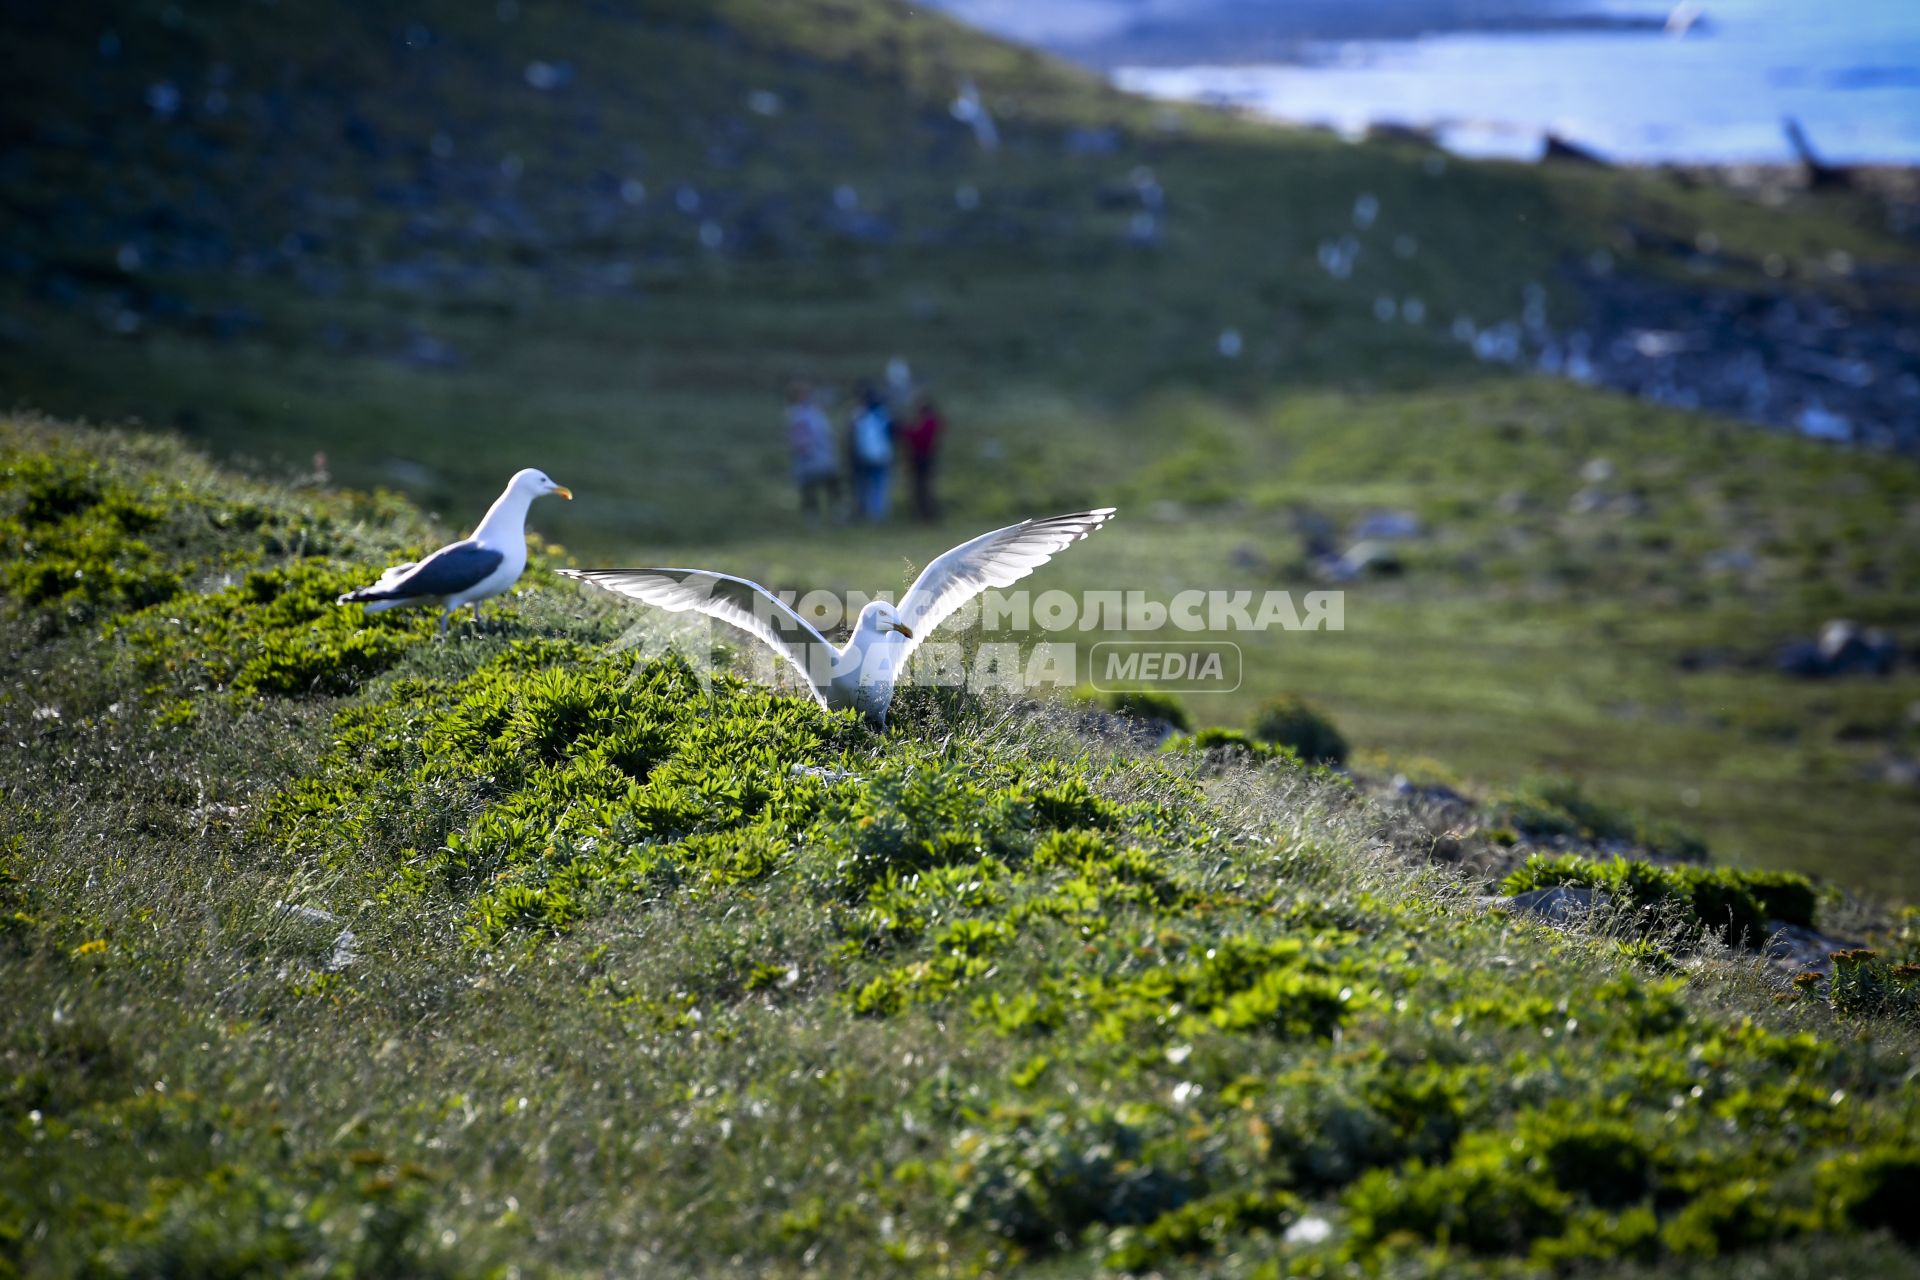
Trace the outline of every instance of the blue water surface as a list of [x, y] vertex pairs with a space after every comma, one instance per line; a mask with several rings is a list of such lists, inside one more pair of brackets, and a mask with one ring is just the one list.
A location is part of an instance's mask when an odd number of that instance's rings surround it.
[[[1275, 118], [1328, 125], [1350, 134], [1384, 121], [1433, 128], [1446, 146], [1463, 154], [1532, 157], [1549, 130], [1619, 161], [1778, 162], [1791, 157], [1780, 123], [1785, 116], [1798, 119], [1826, 159], [1847, 162], [1920, 164], [1920, 0], [1713, 0], [1676, 11], [1670, 30], [1439, 35], [1413, 40], [1314, 45], [1305, 65], [1127, 67], [1113, 73], [1121, 87], [1159, 97], [1231, 103]], [[1606, 7], [1645, 15], [1648, 5], [1625, 0]]]

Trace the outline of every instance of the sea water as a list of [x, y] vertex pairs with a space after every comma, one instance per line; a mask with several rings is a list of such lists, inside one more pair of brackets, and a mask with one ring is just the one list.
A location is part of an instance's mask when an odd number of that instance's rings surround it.
[[[1230, 104], [1278, 119], [1327, 125], [1350, 135], [1388, 121], [1433, 129], [1444, 146], [1463, 154], [1532, 158], [1548, 131], [1609, 158], [1629, 162], [1778, 162], [1793, 158], [1782, 131], [1783, 118], [1797, 118], [1824, 158], [1838, 162], [1920, 164], [1920, 0], [1707, 0], [1674, 10], [1668, 29], [1446, 34], [1409, 40], [1311, 45], [1299, 65], [1119, 67], [1113, 78], [1123, 88], [1158, 97]], [[1645, 16], [1648, 5], [1616, 0], [1599, 8]]]

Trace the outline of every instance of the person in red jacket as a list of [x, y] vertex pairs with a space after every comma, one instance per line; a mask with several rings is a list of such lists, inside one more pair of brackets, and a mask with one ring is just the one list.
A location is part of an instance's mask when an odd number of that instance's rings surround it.
[[916, 513], [921, 520], [931, 522], [937, 518], [938, 507], [933, 491], [933, 479], [939, 440], [944, 430], [944, 423], [930, 398], [923, 395], [917, 400], [904, 435]]

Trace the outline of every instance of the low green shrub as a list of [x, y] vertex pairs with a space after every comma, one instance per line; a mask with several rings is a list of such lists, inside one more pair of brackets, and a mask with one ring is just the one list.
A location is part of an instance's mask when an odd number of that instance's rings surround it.
[[396, 611], [369, 617], [334, 603], [338, 595], [362, 583], [365, 571], [319, 558], [303, 558], [279, 568], [253, 571], [231, 587], [130, 614], [111, 623], [106, 633], [127, 647], [138, 670], [147, 677], [228, 690], [239, 696], [336, 696], [357, 691], [367, 680], [392, 668], [411, 647], [432, 637], [432, 620], [428, 613]]
[[306, 1186], [223, 1164], [195, 1182], [161, 1188], [142, 1213], [124, 1225], [121, 1239], [102, 1248], [96, 1258], [105, 1273], [157, 1276], [236, 1277], [308, 1271], [318, 1274], [453, 1277], [468, 1273], [462, 1259], [445, 1248], [429, 1224], [435, 1196], [417, 1179], [355, 1169], [339, 1186]]
[[1284, 1190], [1249, 1190], [1214, 1193], [1169, 1210], [1142, 1227], [1123, 1226], [1110, 1233], [1104, 1263], [1115, 1270], [1140, 1271], [1210, 1255], [1230, 1242], [1282, 1231], [1298, 1216], [1302, 1202]]
[[167, 514], [83, 453], [9, 455], [0, 465], [0, 590], [63, 624], [85, 621], [98, 614], [167, 601], [182, 588], [182, 574], [163, 552], [140, 538], [160, 524]]
[[1148, 1112], [1099, 1109], [1083, 1115], [1064, 1107], [1037, 1115], [1019, 1114], [986, 1128], [965, 1130], [956, 1137], [945, 1169], [955, 1219], [969, 1221], [1035, 1251], [1050, 1252], [1076, 1248], [1088, 1227], [1147, 1226], [1194, 1199], [1192, 1179], [1154, 1158], [1155, 1138], [1164, 1143], [1166, 1129]]
[[1743, 869], [1736, 872], [1744, 886], [1758, 901], [1765, 915], [1771, 920], [1807, 928], [1813, 928], [1818, 902], [1818, 891], [1810, 878], [1795, 873]]
[[1163, 722], [1184, 733], [1191, 730], [1191, 720], [1184, 706], [1173, 695], [1153, 690], [1098, 690], [1089, 684], [1074, 689], [1073, 697], [1075, 701], [1096, 706], [1137, 720]]
[[1349, 752], [1349, 744], [1326, 715], [1301, 698], [1285, 695], [1265, 701], [1256, 712], [1250, 724], [1250, 735], [1260, 742], [1287, 749], [1307, 763], [1336, 766], [1345, 765]]
[[1677, 1255], [1710, 1258], [1754, 1249], [1807, 1232], [1816, 1225], [1814, 1215], [1803, 1206], [1792, 1205], [1766, 1180], [1745, 1178], [1709, 1188], [1668, 1220], [1660, 1235], [1664, 1248]]
[[1538, 1141], [1541, 1165], [1557, 1187], [1582, 1196], [1604, 1209], [1618, 1209], [1645, 1199], [1653, 1190], [1655, 1180], [1654, 1159], [1648, 1143], [1624, 1122], [1601, 1119], [1574, 1121], [1563, 1128], [1549, 1128]]
[[[351, 861], [399, 837], [400, 848], [436, 850], [367, 867], [383, 893], [405, 897], [448, 890], [463, 897], [473, 940], [488, 943], [516, 930], [562, 932], [607, 894], [650, 885], [673, 867], [711, 885], [758, 879], [786, 857], [788, 833], [806, 829], [827, 806], [824, 783], [792, 767], [813, 763], [854, 729], [850, 717], [827, 717], [813, 704], [724, 677], [706, 694], [685, 662], [668, 658], [636, 667], [572, 641], [516, 641], [473, 673], [454, 681], [401, 681], [384, 702], [345, 710], [336, 721], [335, 745], [309, 777], [274, 799], [260, 828], [264, 838], [324, 857]], [[865, 789], [836, 819], [848, 836], [828, 876], [849, 889], [904, 867], [926, 867], [975, 849], [1027, 812], [1009, 797], [992, 804], [910, 770]]]
[[[120, 614], [172, 603], [199, 581], [231, 575], [270, 558], [333, 554], [359, 540], [342, 533], [346, 525], [314, 497], [299, 503], [248, 496], [115, 459], [111, 462], [80, 449], [56, 447], [47, 450], [0, 453], [0, 592], [35, 611], [45, 627], [57, 632]], [[340, 498], [331, 504], [355, 508], [354, 500]]]
[[1880, 1145], [1861, 1152], [1847, 1154], [1824, 1161], [1816, 1173], [1816, 1187], [1831, 1224], [1863, 1230], [1886, 1230], [1910, 1246], [1920, 1246], [1920, 1158], [1920, 1145]]
[[1277, 760], [1301, 763], [1301, 757], [1290, 748], [1261, 741], [1239, 730], [1221, 727], [1206, 727], [1190, 735], [1169, 738], [1162, 746], [1162, 750], [1170, 753], [1187, 752], [1200, 752], [1228, 759], [1241, 758], [1259, 761]]
[[1399, 1170], [1378, 1169], [1360, 1178], [1345, 1194], [1353, 1247], [1360, 1253], [1390, 1245], [1400, 1234], [1477, 1254], [1526, 1256], [1536, 1240], [1556, 1236], [1566, 1229], [1573, 1202], [1568, 1194], [1509, 1158], [1507, 1144], [1489, 1135], [1444, 1165], [1430, 1166], [1415, 1162]]
[[1651, 926], [1670, 919], [1713, 931], [1730, 943], [1756, 945], [1765, 939], [1769, 918], [1811, 926], [1815, 890], [1806, 878], [1783, 873], [1652, 863], [1620, 857], [1598, 859], [1572, 854], [1555, 856], [1535, 854], [1503, 880], [1501, 890], [1509, 895], [1560, 885], [1592, 888], [1649, 914]]
[[[1777, 1192], [1768, 1172], [1775, 1166], [1768, 1156], [1742, 1155], [1708, 1169], [1668, 1141], [1613, 1117], [1584, 1117], [1556, 1111], [1523, 1113], [1510, 1131], [1474, 1133], [1445, 1164], [1412, 1162], [1397, 1170], [1379, 1169], [1355, 1182], [1344, 1197], [1353, 1225], [1352, 1253], [1360, 1258], [1395, 1249], [1401, 1236], [1474, 1255], [1524, 1257], [1537, 1264], [1650, 1262], [1662, 1253], [1708, 1258], [1771, 1244], [1819, 1228], [1820, 1213]], [[1851, 1182], [1837, 1170], [1830, 1179], [1832, 1203], [1880, 1204], [1872, 1197], [1904, 1190], [1905, 1169], [1896, 1160]]]
[[1069, 794], [1015, 795], [982, 787], [966, 770], [954, 769], [888, 768], [871, 778], [840, 811], [839, 830], [830, 838], [840, 850], [833, 876], [843, 894], [854, 899], [885, 879], [1013, 851], [1033, 819], [1036, 807], [1053, 809], [1070, 823], [1090, 800], [1083, 785]]

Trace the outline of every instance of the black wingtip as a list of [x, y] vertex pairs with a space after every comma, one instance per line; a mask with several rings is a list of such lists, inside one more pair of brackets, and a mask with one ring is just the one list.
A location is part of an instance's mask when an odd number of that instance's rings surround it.
[[1084, 526], [1077, 529], [1079, 539], [1102, 527], [1118, 512], [1116, 507], [1104, 507], [1059, 516], [1031, 519], [1028, 524], [1034, 527], [1057, 526]]

